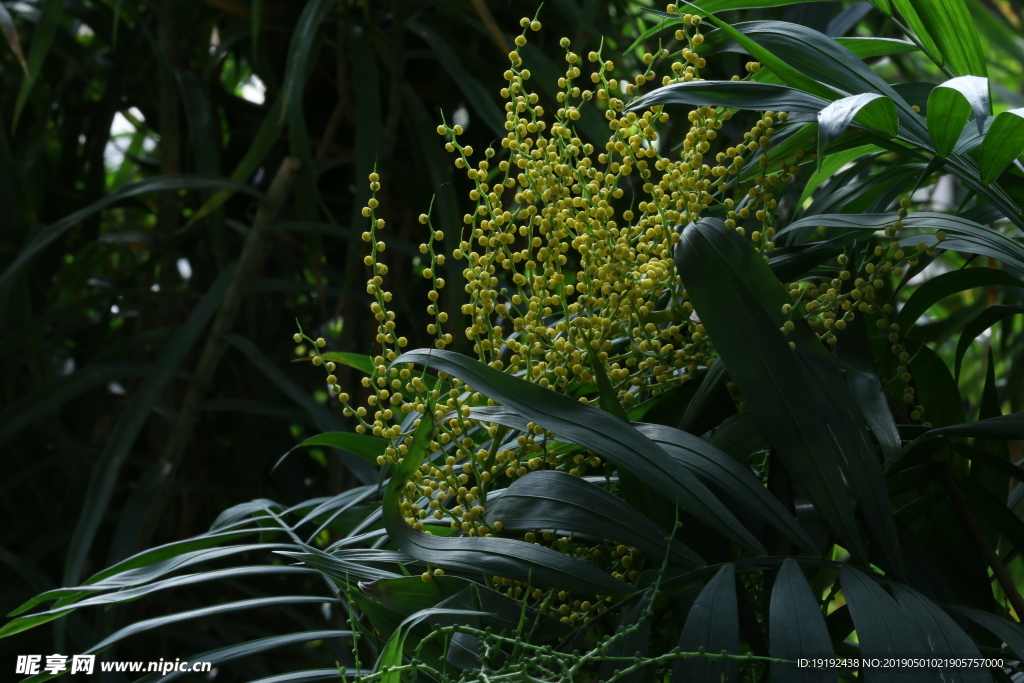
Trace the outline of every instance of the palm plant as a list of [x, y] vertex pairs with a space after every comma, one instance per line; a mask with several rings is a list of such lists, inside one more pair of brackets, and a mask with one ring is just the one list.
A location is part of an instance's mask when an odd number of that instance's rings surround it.
[[[324, 352], [325, 340], [296, 333], [312, 364], [324, 368], [331, 397], [356, 428], [312, 436], [299, 446], [341, 448], [375, 468], [376, 481], [293, 507], [262, 499], [226, 510], [207, 533], [134, 556], [74, 587], [43, 594], [25, 604], [0, 634], [18, 633], [91, 605], [109, 605], [185, 585], [279, 574], [321, 578], [316, 595], [265, 595], [132, 623], [93, 645], [93, 653], [152, 628], [245, 609], [320, 602], [331, 625], [229, 645], [189, 657], [219, 663], [302, 641], [337, 644], [338, 667], [283, 673], [264, 679], [605, 680], [1008, 680], [1022, 669], [1024, 633], [1019, 624], [1022, 472], [1019, 466], [1022, 332], [1024, 109], [1005, 109], [1001, 59], [986, 55], [965, 2], [876, 2], [881, 25], [899, 28], [904, 38], [842, 35], [866, 18], [861, 8], [843, 9], [823, 32], [789, 21], [724, 22], [716, 12], [760, 6], [755, 2], [713, 2], [659, 12], [629, 51], [662, 36], [631, 83], [617, 80], [603, 47], [583, 56], [564, 38], [565, 72], [541, 73], [524, 50], [542, 22], [525, 17], [505, 74], [506, 136], [478, 158], [459, 124], [437, 127], [472, 186], [464, 231], [428, 210], [415, 272], [426, 280], [432, 347], [408, 351], [384, 256], [391, 237], [377, 197], [387, 173], [370, 173], [364, 216], [375, 354]], [[181, 573], [182, 569], [245, 553], [265, 553], [266, 563]], [[748, 54], [744, 76], [712, 78], [715, 61], [731, 53]], [[830, 658], [880, 664], [813, 670], [797, 663]], [[448, 297], [453, 260], [463, 260], [464, 300]], [[979, 18], [977, 25], [1019, 51], [1019, 38]], [[451, 351], [460, 313], [471, 356]], [[533, 93], [533, 76], [557, 82], [554, 92]], [[924, 660], [922, 668], [886, 666], [886, 658]], [[365, 375], [360, 382], [338, 382], [343, 367]], [[972, 668], [940, 663], [970, 658]]]

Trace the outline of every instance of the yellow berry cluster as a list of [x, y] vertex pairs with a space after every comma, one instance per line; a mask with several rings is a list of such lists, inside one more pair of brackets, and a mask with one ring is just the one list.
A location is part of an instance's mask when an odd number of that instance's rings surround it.
[[[463, 229], [450, 258], [464, 264], [461, 283], [468, 298], [460, 313], [466, 327], [457, 332], [439, 304], [446, 255], [438, 250], [451, 226], [435, 227], [429, 211], [418, 218], [427, 230], [421, 274], [428, 283], [428, 329], [438, 350], [452, 346], [456, 332], [464, 336], [479, 360], [491, 367], [586, 402], [597, 397], [597, 383], [607, 377], [619, 405], [626, 411], [692, 380], [714, 362], [713, 345], [687, 297], [672, 255], [682, 228], [713, 207], [742, 236], [751, 225], [750, 244], [768, 260], [773, 250], [778, 197], [808, 158], [800, 148], [773, 161], [768, 148], [788, 113], [765, 111], [737, 145], [723, 147], [718, 134], [733, 112], [703, 105], [689, 112], [681, 146], [670, 150], [659, 137], [670, 116], [658, 106], [629, 112], [628, 97], [656, 78], [657, 67], [668, 66], [662, 85], [699, 80], [706, 61], [695, 50], [704, 42], [699, 15], [685, 15], [676, 34], [681, 60], [668, 63], [669, 49], [643, 55], [644, 70], [629, 83], [610, 78], [615, 65], [598, 51], [581, 58], [563, 37], [565, 66], [552, 112], [543, 107], [519, 52], [541, 22], [524, 17], [505, 75], [505, 134], [498, 149], [476, 150], [460, 142], [463, 127], [443, 124], [436, 130], [471, 184], [469, 197], [476, 207], [463, 216]], [[556, 441], [554, 434], [533, 423], [518, 431], [479, 419], [473, 409], [495, 403], [444, 372], [435, 379], [410, 364], [392, 365], [405, 347], [384, 281], [388, 268], [378, 257], [386, 248], [385, 221], [377, 217], [379, 177], [370, 175], [371, 198], [362, 212], [370, 224], [362, 239], [369, 244], [367, 293], [371, 295], [379, 349], [364, 385], [368, 405], [356, 407], [329, 376], [328, 381], [358, 430], [388, 440], [380, 465], [400, 463], [421, 418], [433, 421], [432, 457], [424, 461], [407, 484], [401, 507], [408, 524], [427, 533], [439, 523], [468, 536], [503, 535], [502, 522], [487, 518], [487, 494], [537, 469], [557, 469], [577, 475], [611, 472], [599, 454]], [[830, 282], [804, 281], [788, 285], [792, 301], [782, 312], [810, 320], [821, 338], [831, 344], [857, 311], [878, 317], [878, 327], [890, 329], [894, 353], [906, 362], [889, 306], [875, 303], [886, 273], [898, 276], [916, 261], [896, 242], [877, 248], [850, 290], [842, 285], [852, 277], [845, 254], [838, 259], [843, 270]], [[577, 544], [574, 539], [539, 530], [514, 536], [576, 555], [626, 581], [634, 581], [644, 560], [639, 551], [612, 542]], [[502, 577], [490, 577], [491, 584], [512, 596], [544, 605], [570, 624], [603, 611], [603, 597], [554, 595]], [[610, 134], [602, 146], [581, 140], [575, 127], [583, 114], [604, 116]], [[898, 220], [884, 232], [891, 238], [901, 227]], [[751, 78], [760, 65], [750, 63], [745, 78]], [[780, 331], [785, 335], [796, 325], [791, 318]]]

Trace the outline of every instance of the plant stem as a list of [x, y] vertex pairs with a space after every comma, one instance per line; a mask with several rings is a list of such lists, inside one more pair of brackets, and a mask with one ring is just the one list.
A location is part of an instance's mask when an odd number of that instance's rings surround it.
[[[992, 567], [993, 573], [1013, 607], [1018, 621], [1024, 620], [1024, 600], [1009, 574], [1004, 564], [993, 547], [985, 531], [977, 520], [968, 503], [946, 471], [940, 472], [939, 477], [957, 513], [972, 539], [984, 556], [988, 564]], [[934, 457], [929, 457], [930, 462], [935, 463]]]

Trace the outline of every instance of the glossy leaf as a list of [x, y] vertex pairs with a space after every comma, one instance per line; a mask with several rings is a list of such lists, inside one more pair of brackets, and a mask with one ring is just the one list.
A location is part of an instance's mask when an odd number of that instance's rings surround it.
[[[772, 658], [794, 660], [810, 657], [830, 657], [833, 650], [827, 626], [819, 604], [797, 562], [793, 559], [787, 559], [782, 564], [772, 589], [769, 611], [769, 635]], [[814, 671], [774, 662], [770, 665], [773, 678], [804, 682], [836, 680], [836, 676], [826, 671]]]
[[627, 107], [627, 111], [638, 111], [655, 106], [678, 105], [723, 107], [758, 110], [777, 110], [795, 112], [817, 112], [828, 105], [828, 101], [789, 86], [747, 81], [691, 81], [672, 84], [656, 89], [633, 100]]
[[1006, 271], [994, 268], [978, 267], [962, 269], [941, 274], [929, 279], [918, 286], [897, 314], [896, 322], [902, 330], [908, 331], [929, 308], [943, 299], [954, 294], [974, 288], [991, 286], [1024, 287], [1024, 282]]
[[[552, 549], [508, 538], [456, 537], [442, 537], [415, 530], [407, 524], [399, 508], [400, 492], [427, 454], [432, 428], [431, 420], [423, 419], [408, 452], [388, 483], [383, 505], [383, 519], [391, 541], [411, 556], [443, 567], [500, 576], [556, 588], [611, 595], [621, 595], [631, 592], [631, 587], [598, 569]], [[410, 362], [401, 360], [413, 354], [406, 354], [397, 362]]]
[[983, 310], [968, 322], [958, 338], [954, 362], [955, 376], [959, 379], [962, 362], [965, 354], [972, 343], [979, 335], [997, 323], [1012, 316], [1024, 314], [1024, 306], [1018, 305], [1011, 306], [1007, 305], [998, 305]]
[[[950, 84], [963, 79], [954, 79], [932, 89], [928, 97], [927, 109], [928, 113], [927, 122], [929, 135], [937, 154], [942, 157], [949, 156], [973, 112], [972, 103], [962, 91]], [[987, 115], [987, 110], [983, 115]]]
[[701, 566], [706, 564], [700, 557], [677, 541], [667, 543], [666, 532], [620, 499], [600, 487], [567, 473], [551, 470], [542, 470], [529, 473], [514, 482], [495, 500], [488, 505], [486, 518], [489, 524], [500, 520], [504, 529], [521, 531], [540, 530], [564, 531], [626, 543], [639, 548], [652, 557], [663, 557], [667, 551], [674, 562], [692, 566]]
[[1024, 107], [999, 113], [987, 132], [979, 149], [981, 182], [987, 185], [996, 180], [1010, 164], [1024, 153]]
[[[256, 639], [242, 643], [191, 655], [187, 660], [194, 662], [209, 662], [214, 666], [244, 658], [258, 655], [270, 649], [321, 640], [349, 638], [353, 632], [345, 630], [320, 630], [318, 631], [304, 631]], [[187, 671], [173, 671], [163, 675], [157, 673], [137, 679], [139, 683], [150, 683], [170, 681], [188, 675]]]
[[[912, 654], [925, 652], [925, 647], [909, 620], [892, 597], [870, 577], [853, 567], [841, 567], [840, 572], [840, 582], [858, 634], [862, 657], [890, 657], [902, 654]], [[895, 668], [874, 668], [867, 672], [866, 679], [869, 683], [901, 683], [912, 679], [906, 677], [906, 672]]]
[[139, 621], [124, 627], [86, 650], [85, 654], [101, 652], [112, 645], [128, 637], [170, 624], [213, 616], [238, 611], [252, 609], [265, 609], [282, 605], [337, 603], [337, 600], [322, 596], [310, 596], [277, 596], [236, 601]]
[[833, 141], [843, 134], [854, 120], [863, 125], [891, 137], [898, 135], [898, 119], [895, 105], [891, 99], [875, 93], [865, 93], [844, 98], [831, 103], [818, 113], [819, 132], [818, 137], [818, 154], [820, 159], [824, 159], [826, 150]]
[[700, 438], [670, 427], [648, 424], [637, 424], [637, 429], [661, 447], [667, 453], [697, 474], [719, 486], [741, 505], [749, 508], [809, 554], [817, 554], [816, 545], [792, 515], [753, 475], [748, 468], [740, 464], [726, 453]]
[[[841, 388], [846, 384], [810, 328], [800, 324], [789, 334], [796, 352], [779, 330], [787, 319], [781, 308], [791, 299], [760, 256], [737, 232], [728, 230], [718, 221], [706, 219], [685, 229], [676, 258], [688, 295], [735, 382], [752, 409], [761, 428], [798, 482], [811, 498], [824, 519], [857, 558], [865, 553], [856, 523], [852, 521], [843, 473], [890, 561], [899, 566], [897, 544], [881, 470], [870, 447], [852, 396]], [[828, 416], [816, 421], [805, 420], [803, 407], [810, 401]]]
[[[907, 19], [912, 29], [920, 33], [922, 27], [935, 45], [933, 56], [949, 67], [954, 76], [987, 76], [986, 59], [973, 21], [964, 0], [897, 0], [893, 3]], [[917, 19], [912, 21], [915, 12]]]
[[952, 606], [952, 610], [970, 619], [996, 636], [1010, 648], [1018, 658], [1024, 660], [1024, 630], [1019, 623], [1007, 620], [977, 609], [960, 606]]
[[421, 349], [405, 353], [393, 362], [398, 363], [412, 362], [452, 375], [529, 421], [536, 423], [555, 433], [560, 440], [589, 448], [608, 460], [637, 476], [688, 512], [754, 552], [763, 552], [762, 546], [722, 503], [685, 468], [671, 459], [656, 445], [626, 423], [603, 411], [565, 396], [513, 377], [464, 356], [447, 351]]
[[[696, 652], [701, 649], [710, 654], [720, 654], [724, 652], [736, 655], [739, 650], [739, 625], [734, 566], [726, 563], [702, 590], [688, 615], [679, 640], [679, 649], [684, 652]], [[698, 656], [693, 658], [677, 659], [673, 667], [672, 680], [703, 681], [736, 680], [738, 665], [736, 659], [711, 659]]]
[[[957, 625], [955, 621], [938, 606], [915, 590], [898, 584], [893, 584], [891, 589], [898, 604], [925, 645], [924, 653], [940, 658], [949, 656], [960, 657], [981, 657], [980, 653], [971, 638]], [[944, 677], [951, 681], [962, 681], [967, 683], [991, 681], [991, 676], [987, 670], [978, 668], [946, 669]]]

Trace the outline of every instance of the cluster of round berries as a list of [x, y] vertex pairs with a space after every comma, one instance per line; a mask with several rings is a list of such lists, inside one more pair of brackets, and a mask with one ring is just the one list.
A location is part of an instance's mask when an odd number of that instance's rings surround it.
[[[732, 115], [728, 109], [702, 106], [689, 112], [681, 146], [670, 151], [660, 136], [671, 117], [658, 106], [634, 113], [623, 98], [656, 78], [656, 67], [668, 62], [668, 49], [643, 55], [644, 71], [627, 84], [610, 77], [614, 64], [593, 51], [587, 57], [590, 69], [564, 38], [565, 64], [550, 125], [520, 54], [529, 32], [541, 29], [540, 21], [523, 18], [505, 77], [506, 136], [474, 162], [475, 150], [459, 141], [463, 127], [442, 125], [436, 129], [473, 186], [468, 195], [476, 208], [463, 216], [463, 234], [449, 242], [451, 259], [466, 263], [461, 275], [468, 302], [460, 309], [467, 326], [461, 331], [482, 363], [587, 403], [606, 380], [622, 409], [637, 408], [694, 379], [714, 362], [714, 347], [688, 299], [672, 255], [681, 227], [699, 219], [712, 206], [724, 216], [726, 226], [749, 238], [752, 247], [770, 259], [779, 197], [802, 165], [814, 159], [798, 148], [772, 157], [771, 141], [788, 113], [766, 111], [737, 145], [720, 147], [719, 132]], [[370, 375], [362, 379], [367, 405], [355, 407], [330, 374], [328, 382], [358, 430], [387, 440], [380, 465], [400, 463], [422, 418], [434, 421], [432, 452], [407, 484], [401, 507], [408, 524], [429, 534], [438, 524], [470, 536], [505, 535], [501, 522], [487, 516], [487, 495], [536, 469], [557, 469], [578, 475], [614, 473], [600, 455], [557, 440], [539, 424], [517, 431], [479, 418], [473, 409], [495, 402], [444, 372], [434, 378], [410, 364], [392, 364], [408, 341], [397, 333], [391, 293], [384, 288], [385, 221], [377, 217], [379, 181], [376, 172], [369, 177], [372, 196], [363, 212], [370, 225], [362, 237], [371, 247], [364, 263], [372, 270], [367, 284], [380, 347]], [[839, 276], [831, 281], [804, 281], [788, 285], [793, 301], [782, 312], [810, 320], [821, 339], [830, 344], [857, 312], [877, 317], [878, 327], [890, 329], [894, 353], [906, 362], [890, 306], [875, 303], [886, 273], [899, 274], [916, 259], [896, 242], [877, 248], [851, 289], [842, 285], [852, 277], [846, 255], [838, 257]], [[644, 559], [638, 550], [611, 541], [578, 543], [574, 538], [542, 530], [514, 535], [524, 541], [564, 550], [626, 581], [635, 581]], [[449, 313], [440, 309], [441, 273], [452, 271], [440, 246], [454, 226], [435, 227], [429, 212], [420, 216], [428, 235], [421, 247], [421, 274], [428, 282], [428, 330], [440, 350], [453, 344]], [[494, 587], [555, 612], [566, 623], [590, 618], [603, 609], [603, 597], [554, 595], [502, 577], [490, 577]], [[699, 15], [684, 15], [675, 37], [684, 44], [661, 83], [698, 81], [706, 60], [697, 53], [704, 40]], [[585, 105], [601, 110], [610, 133], [602, 148], [580, 139], [577, 130]], [[891, 238], [901, 227], [898, 220], [884, 232]], [[753, 78], [760, 65], [751, 62], [746, 78]], [[630, 190], [631, 206], [616, 205]], [[899, 367], [903, 381], [910, 381], [905, 364]], [[781, 330], [784, 335], [795, 327], [792, 319]]]

